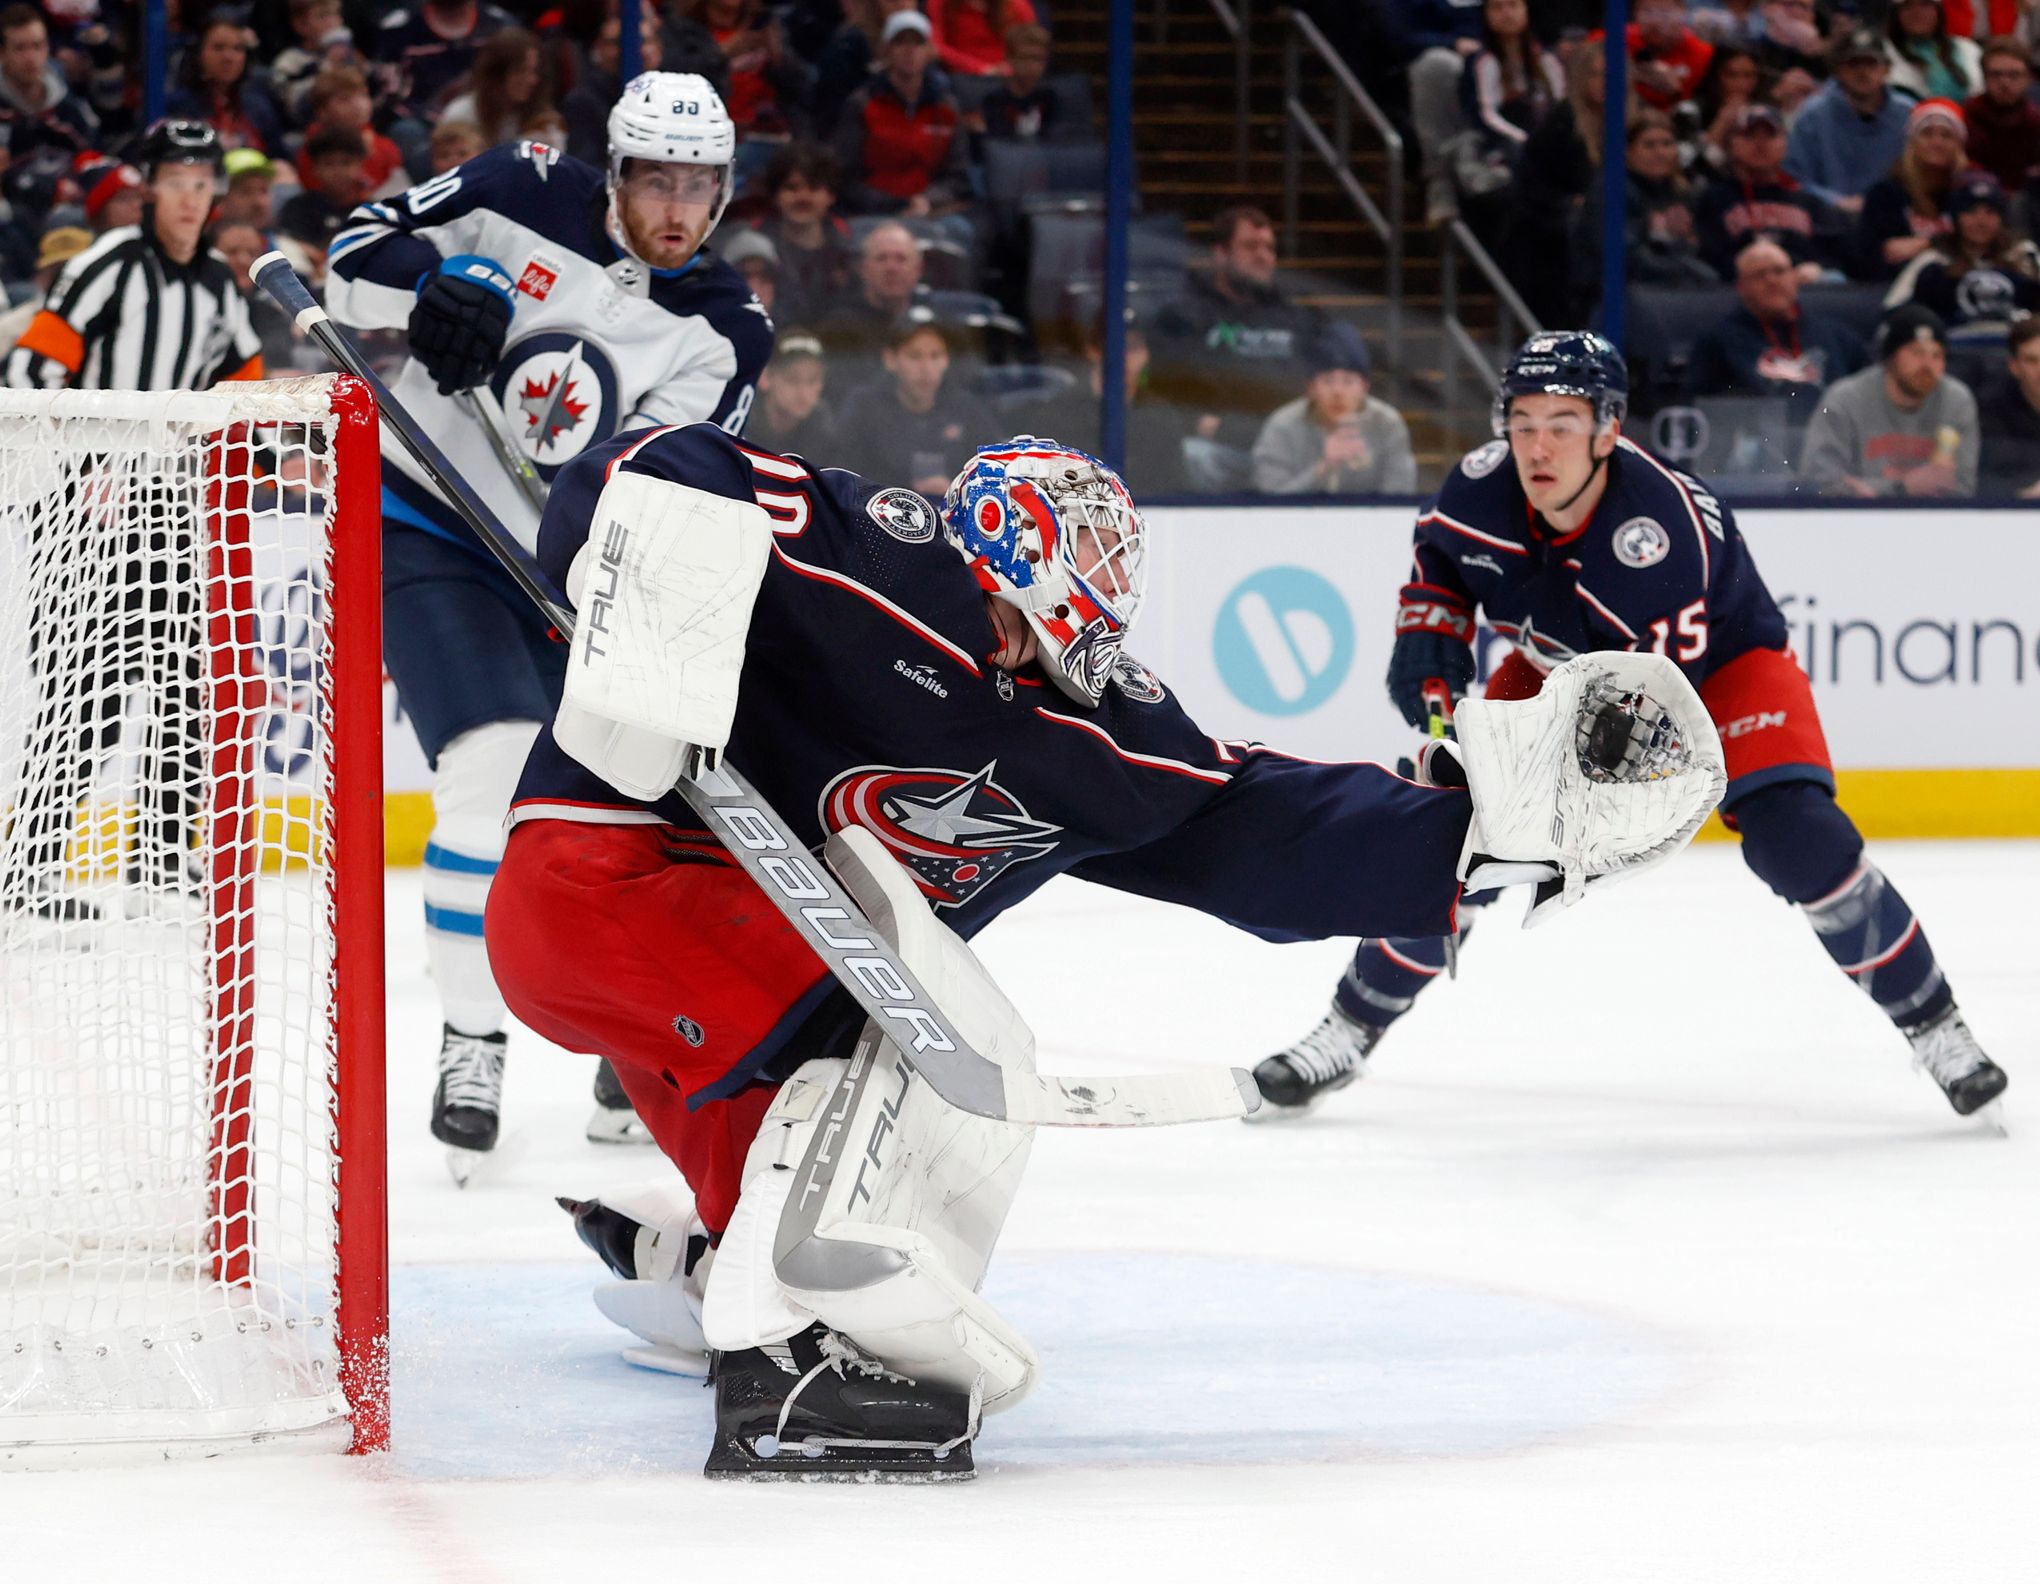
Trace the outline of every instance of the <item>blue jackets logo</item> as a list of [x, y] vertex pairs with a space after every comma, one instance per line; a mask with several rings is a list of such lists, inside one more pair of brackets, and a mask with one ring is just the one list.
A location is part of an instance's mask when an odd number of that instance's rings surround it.
[[1286, 716], [1305, 714], [1329, 700], [1344, 682], [1353, 661], [1354, 633], [1351, 615], [1339, 591], [1324, 577], [1299, 566], [1274, 566], [1257, 571], [1230, 594], [1219, 609], [1213, 636], [1214, 658], [1222, 680], [1240, 702], [1263, 715]]
[[821, 794], [819, 809], [824, 827], [832, 832], [857, 823], [877, 836], [914, 877], [919, 889], [935, 908], [961, 906], [1012, 865], [1053, 851], [1062, 827], [1032, 819], [1023, 804], [993, 779], [997, 766], [990, 763], [972, 776], [946, 769], [861, 767], [838, 776]]

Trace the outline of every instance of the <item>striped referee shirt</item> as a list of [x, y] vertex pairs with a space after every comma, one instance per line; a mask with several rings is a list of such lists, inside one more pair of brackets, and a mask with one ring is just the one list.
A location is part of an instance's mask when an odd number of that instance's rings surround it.
[[228, 263], [205, 245], [187, 265], [171, 259], [156, 240], [153, 211], [145, 211], [141, 225], [114, 228], [65, 266], [43, 306], [6, 358], [4, 383], [12, 388], [137, 389], [204, 389], [224, 380], [262, 378], [260, 343]]

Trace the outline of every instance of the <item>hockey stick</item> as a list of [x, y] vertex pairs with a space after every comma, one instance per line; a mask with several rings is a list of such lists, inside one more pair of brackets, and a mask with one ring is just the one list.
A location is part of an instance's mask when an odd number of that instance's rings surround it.
[[459, 400], [472, 419], [483, 431], [497, 460], [536, 512], [542, 515], [548, 494], [548, 488], [529, 459], [518, 448], [507, 431], [507, 418], [492, 392], [485, 386], [460, 391]]
[[[1245, 1070], [1209, 1068], [1184, 1073], [1071, 1078], [1008, 1071], [976, 1051], [907, 969], [824, 864], [817, 862], [746, 779], [718, 755], [696, 750], [676, 789], [863, 1009], [946, 1102], [975, 1115], [1018, 1123], [1073, 1126], [1145, 1126], [1240, 1117], [1259, 1107], [1259, 1090]], [[340, 326], [317, 304], [280, 252], [257, 259], [253, 278], [339, 366], [368, 384], [387, 428], [564, 637], [572, 640], [575, 616], [538, 568], [391, 393]]]

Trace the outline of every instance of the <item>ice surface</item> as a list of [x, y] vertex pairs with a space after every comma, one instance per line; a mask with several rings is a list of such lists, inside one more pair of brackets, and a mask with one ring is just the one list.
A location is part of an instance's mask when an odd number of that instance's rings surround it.
[[[699, 1383], [631, 1369], [586, 1295], [597, 1270], [552, 1202], [655, 1173], [657, 1156], [582, 1143], [591, 1065], [513, 1033], [505, 1155], [487, 1180], [456, 1191], [425, 1128], [439, 1018], [425, 982], [416, 872], [390, 880], [396, 1450], [385, 1458], [253, 1457], [134, 1470], [0, 1476], [0, 1579], [30, 1581], [451, 1581], [901, 1579], [1364, 1579], [1630, 1582], [2040, 1580], [2040, 1199], [2040, 948], [2029, 898], [2040, 890], [2040, 843], [1882, 845], [1875, 855], [1921, 913], [1982, 1040], [2013, 1074], [2006, 1139], [1954, 1118], [1889, 1028], [1725, 846], [1700, 849], [1529, 934], [1514, 929], [1518, 901], [1488, 911], [1461, 963], [1381, 1049], [1373, 1075], [1300, 1125], [1043, 1136], [987, 1289], [1038, 1344], [1046, 1374], [1033, 1398], [985, 1426], [975, 1485], [934, 1489], [712, 1486], [699, 1479], [711, 1404]], [[1258, 1058], [1314, 1023], [1345, 954], [1338, 944], [1272, 948], [1183, 912], [1059, 881], [980, 942], [989, 964], [1040, 1035], [1043, 1068], [1082, 1072]]]

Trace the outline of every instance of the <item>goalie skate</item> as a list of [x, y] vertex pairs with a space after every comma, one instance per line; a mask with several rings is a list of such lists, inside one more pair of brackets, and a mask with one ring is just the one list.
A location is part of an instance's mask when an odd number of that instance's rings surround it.
[[1380, 1027], [1352, 1021], [1334, 1006], [1314, 1029], [1286, 1050], [1261, 1061], [1253, 1071], [1264, 1105], [1244, 1118], [1251, 1123], [1301, 1117], [1323, 1098], [1365, 1075], [1367, 1057], [1384, 1032]]
[[842, 1336], [817, 1323], [783, 1341], [713, 1357], [710, 1374], [716, 1390], [717, 1434], [704, 1471], [711, 1478], [878, 1482], [934, 1482], [970, 1479], [975, 1473], [971, 1447], [980, 1419], [978, 1393], [921, 1384], [880, 1364]]
[[1992, 1105], [2008, 1086], [2008, 1075], [1984, 1054], [1958, 1009], [1952, 1007], [1932, 1022], [1905, 1031], [1914, 1051], [1914, 1065], [1934, 1078], [1957, 1115], [1970, 1116]]

